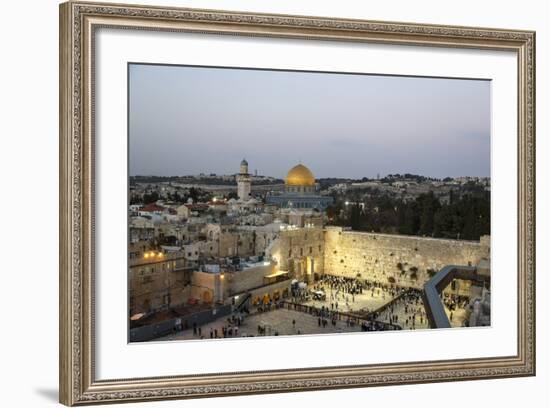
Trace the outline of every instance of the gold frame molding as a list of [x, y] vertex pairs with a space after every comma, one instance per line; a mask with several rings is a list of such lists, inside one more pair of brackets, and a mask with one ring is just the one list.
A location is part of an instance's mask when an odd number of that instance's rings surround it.
[[[283, 15], [257, 14], [223, 11], [78, 2], [60, 4], [60, 349], [60, 402], [67, 405], [154, 400], [356, 387], [526, 376], [535, 375], [535, 32], [527, 31], [355, 20]], [[518, 345], [517, 355], [488, 358], [405, 363], [183, 376], [102, 380], [95, 380], [94, 323], [94, 147], [93, 62], [94, 32], [98, 27], [183, 32], [197, 32], [235, 35], [368, 42], [514, 51], [517, 55], [518, 75]]]

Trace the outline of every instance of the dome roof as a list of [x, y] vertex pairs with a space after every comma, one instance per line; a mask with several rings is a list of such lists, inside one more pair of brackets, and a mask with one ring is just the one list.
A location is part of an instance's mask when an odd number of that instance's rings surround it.
[[288, 173], [285, 181], [286, 185], [295, 186], [311, 186], [315, 185], [315, 178], [312, 172], [305, 166], [301, 164], [298, 164], [291, 169]]

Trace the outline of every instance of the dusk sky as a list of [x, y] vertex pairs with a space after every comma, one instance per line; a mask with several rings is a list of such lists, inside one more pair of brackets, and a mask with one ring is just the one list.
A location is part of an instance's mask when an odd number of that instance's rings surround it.
[[235, 174], [242, 159], [247, 158], [250, 172], [284, 179], [288, 170], [299, 162], [309, 167], [317, 178], [330, 177], [359, 178], [398, 173], [411, 173], [434, 177], [490, 176], [490, 81], [477, 80], [401, 77], [323, 73], [188, 67], [131, 64], [130, 68], [129, 159], [130, 175], [176, 176], [202, 173]]

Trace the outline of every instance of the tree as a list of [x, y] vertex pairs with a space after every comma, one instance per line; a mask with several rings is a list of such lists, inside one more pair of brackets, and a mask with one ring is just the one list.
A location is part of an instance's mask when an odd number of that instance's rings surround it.
[[398, 210], [402, 213], [398, 217], [400, 221], [398, 228], [399, 233], [409, 235], [417, 235], [419, 228], [420, 220], [418, 208], [418, 203], [415, 201], [408, 203], [404, 204], [402, 208]]
[[225, 197], [227, 200], [233, 199], [237, 200], [238, 198], [238, 194], [236, 192], [232, 191], [225, 195]]
[[419, 225], [419, 235], [432, 235], [434, 231], [434, 218], [435, 214], [441, 207], [438, 199], [434, 195], [433, 191], [428, 192], [430, 193], [425, 194], [421, 194], [417, 199], [420, 208]]
[[[477, 185], [469, 187], [469, 192], [450, 190], [450, 202], [442, 204], [433, 192], [421, 194], [413, 201], [407, 201], [401, 196], [394, 197], [384, 194], [378, 194], [363, 192], [360, 196], [356, 192], [336, 200], [334, 205], [327, 209], [327, 214], [332, 225], [341, 225], [350, 227], [354, 230], [396, 233], [411, 235], [423, 235], [455, 239], [460, 235], [461, 239], [477, 240], [483, 235], [490, 234], [490, 193]], [[350, 200], [351, 204], [344, 206], [342, 199]], [[339, 216], [343, 212], [345, 217]], [[359, 202], [365, 203], [359, 206]]]
[[353, 230], [360, 230], [361, 222], [361, 209], [358, 203], [354, 203], [356, 204], [352, 204], [351, 209], [350, 221], [350, 225]]
[[154, 203], [160, 199], [159, 195], [156, 191], [152, 191], [154, 192], [144, 194], [143, 198], [143, 202], [146, 204]]

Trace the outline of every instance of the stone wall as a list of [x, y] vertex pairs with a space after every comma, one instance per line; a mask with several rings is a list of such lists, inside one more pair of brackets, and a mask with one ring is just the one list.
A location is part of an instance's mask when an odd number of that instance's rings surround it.
[[[410, 236], [357, 232], [344, 230], [338, 227], [327, 227], [324, 232], [325, 249], [324, 256], [324, 272], [333, 275], [362, 278], [381, 282], [390, 283], [392, 277], [397, 285], [420, 288], [430, 277], [430, 271], [439, 271], [444, 265], [471, 265], [476, 266], [481, 260], [490, 258], [490, 237], [484, 237], [479, 241], [462, 241]], [[412, 276], [416, 267], [416, 279]]]
[[255, 255], [265, 255], [267, 249], [279, 236], [279, 231], [260, 231], [256, 233], [255, 244]]
[[130, 315], [154, 311], [163, 309], [185, 303], [190, 295], [190, 288], [187, 274], [182, 271], [173, 271], [178, 267], [182, 266], [185, 262], [182, 253], [176, 254], [165, 254], [162, 258], [156, 257], [149, 259], [140, 258], [131, 260], [130, 264], [129, 275]]
[[228, 279], [227, 283], [228, 285], [228, 291], [227, 295], [231, 296], [237, 294], [244, 293], [250, 289], [259, 287], [264, 285], [264, 277], [274, 272], [274, 265], [270, 263], [266, 265], [262, 263], [251, 267], [247, 267], [242, 270], [234, 272], [226, 273]]
[[291, 276], [301, 280], [307, 280], [311, 278], [314, 273], [323, 273], [325, 246], [324, 234], [322, 228], [300, 228], [298, 229], [281, 231], [279, 246], [279, 253], [275, 256], [278, 260], [280, 269], [289, 271]]
[[199, 299], [204, 303], [223, 302], [224, 299], [225, 285], [224, 279], [220, 273], [213, 273], [198, 271], [194, 271], [192, 277], [192, 298]]
[[222, 257], [235, 256], [250, 256], [254, 255], [255, 246], [254, 241], [254, 235], [253, 231], [232, 231], [230, 232], [223, 232], [219, 234], [218, 251], [218, 256]]

